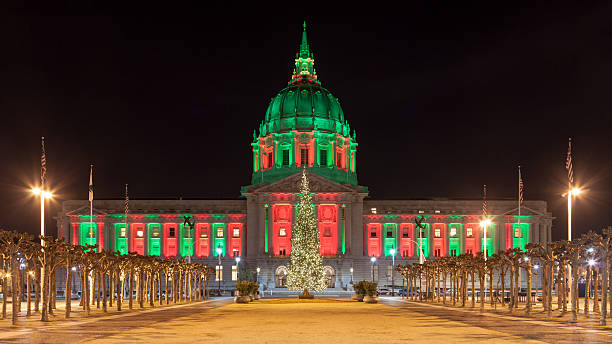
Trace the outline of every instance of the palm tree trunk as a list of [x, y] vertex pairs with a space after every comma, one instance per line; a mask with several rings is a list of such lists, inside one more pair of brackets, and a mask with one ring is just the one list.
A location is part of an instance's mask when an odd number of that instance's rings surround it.
[[115, 280], [114, 276], [115, 274], [115, 270], [111, 268], [108, 272], [108, 277], [109, 297], [109, 307], [113, 308], [113, 303], [115, 288]]
[[608, 255], [609, 251], [607, 246], [602, 249], [602, 280], [602, 284], [601, 288], [602, 292], [602, 307], [600, 317], [600, 326], [606, 326], [607, 307], [608, 299], [608, 290], [609, 286], [608, 271]]
[[[49, 291], [48, 278], [45, 278], [41, 280], [42, 286], [42, 294], [41, 317], [41, 321], [45, 322], [49, 321], [48, 314], [48, 299]], [[45, 277], [47, 274], [47, 268], [45, 263], [43, 269], [41, 273], [41, 277]]]
[[592, 274], [591, 276], [592, 270], [591, 268], [588, 264], [586, 267], [586, 276], [584, 306], [584, 314], [588, 316], [589, 310], [589, 306], [590, 290], [591, 280]]
[[514, 292], [514, 301], [513, 303], [514, 309], [518, 309], [518, 303], [519, 305], [518, 299], [520, 287], [520, 283], [519, 279], [520, 273], [520, 269], [519, 262], [515, 260], [514, 265], [515, 263], [514, 284], [515, 285]]
[[[16, 326], [17, 322], [19, 313], [18, 312], [18, 289], [17, 285], [18, 277], [17, 260], [15, 255], [11, 255], [11, 266], [10, 268], [12, 277], [11, 279], [12, 309], [12, 324]], [[4, 298], [7, 298], [7, 290], [3, 289]]]
[[572, 302], [572, 306], [570, 322], [576, 322], [577, 320], [577, 316], [578, 290], [577, 292], [578, 284], [578, 264], [572, 264], [572, 270], [571, 268], [572, 278], [571, 296]]
[[150, 278], [149, 297], [149, 305], [152, 307], [154, 307], [155, 295], [156, 295], [155, 290], [155, 274], [152, 272], [151, 271]]
[[[38, 312], [40, 308], [40, 303], [42, 295], [41, 288], [41, 282], [40, 284], [41, 278], [41, 268], [40, 268], [37, 263], [34, 268], [35, 274], [35, 281], [34, 279], [35, 287], [35, 306], [34, 312]], [[5, 312], [3, 312], [3, 318], [7, 317], [6, 316]]]
[[[65, 295], [65, 317], [67, 320], [70, 316], [71, 310], [71, 296], [72, 292], [71, 287], [72, 278], [71, 263], [70, 257], [68, 256], [65, 263], [66, 269]], [[29, 288], [29, 282], [28, 284], [28, 290]], [[28, 292], [28, 297], [29, 295], [29, 290]], [[29, 303], [29, 298], [28, 301]], [[29, 309], [29, 304], [28, 307]]]
[[[474, 308], [475, 306], [475, 296], [476, 298], [475, 289], [475, 273], [471, 273], [471, 307]], [[480, 272], [479, 275], [480, 277]]]
[[25, 315], [30, 316], [31, 314], [31, 276], [29, 270], [26, 274], [26, 280], [27, 296], [26, 294], [27, 302], [27, 314]]
[[442, 280], [443, 278], [443, 287], [442, 296], [443, 304], [446, 304], [446, 288], [447, 282], [446, 284], [447, 278], [446, 272], [444, 272], [443, 275]]
[[531, 313], [532, 309], [531, 293], [532, 279], [533, 274], [532, 271], [530, 263], [527, 270], [526, 268], [527, 278], [527, 294], [526, 307], [525, 311], [528, 316]]
[[100, 283], [102, 287], [102, 304], [103, 312], [107, 313], [107, 297], [106, 288], [107, 290], [106, 283], [106, 273], [104, 272], [100, 274]]
[[134, 279], [134, 269], [132, 268], [130, 269], [129, 280], [129, 284], [128, 288], [129, 288], [128, 292], [129, 296], [129, 309], [132, 310], [133, 308], [133, 299]]
[[121, 311], [122, 310], [122, 306], [124, 291], [124, 279], [125, 279], [123, 271], [120, 268], [117, 272], [116, 277], [118, 280], [116, 281], [118, 289], [117, 292], [117, 311]]
[[593, 294], [594, 294], [593, 308], [593, 312], [598, 313], [600, 312], [599, 299], [599, 291], [598, 293], [599, 285], [599, 277], [598, 268], [597, 268], [593, 270], [594, 290]]
[[554, 261], [550, 261], [547, 266], [549, 279], [549, 281], [547, 286], [548, 290], [547, 295], [548, 295], [547, 300], [547, 316], [551, 318], [552, 306], [553, 291], [554, 277]]

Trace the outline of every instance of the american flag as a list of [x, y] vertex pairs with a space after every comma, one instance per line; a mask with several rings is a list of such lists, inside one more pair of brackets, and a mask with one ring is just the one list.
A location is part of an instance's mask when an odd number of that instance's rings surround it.
[[46, 163], [46, 155], [44, 141], [44, 137], [41, 138], [42, 146], [41, 165], [41, 188], [43, 191], [46, 183], [47, 176], [46, 175], [47, 170]]
[[521, 174], [520, 164], [518, 167], [519, 177], [519, 204], [520, 206], [523, 202], [523, 194], [524, 186]]
[[568, 151], [566, 161], [566, 169], [568, 172], [568, 181], [570, 186], [574, 183], [573, 176], [573, 166], [572, 162], [571, 145], [571, 138], [569, 138], [568, 149]]
[[483, 203], [482, 207], [483, 217], [486, 218], [488, 214], [487, 213], [487, 208], [486, 191], [486, 185], [487, 184], [483, 185]]
[[127, 219], [129, 211], [129, 205], [128, 188], [128, 184], [126, 184], [125, 187], [125, 219], [127, 223]]
[[92, 202], [93, 200], [94, 195], [93, 194], [93, 165], [90, 165], [90, 172], [89, 189], [89, 202]]

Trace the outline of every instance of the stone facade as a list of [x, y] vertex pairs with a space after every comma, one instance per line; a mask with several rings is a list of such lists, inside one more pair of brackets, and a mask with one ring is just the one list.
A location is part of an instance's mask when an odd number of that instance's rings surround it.
[[[95, 200], [93, 204], [93, 221], [90, 220], [89, 202], [85, 200], [66, 201], [57, 217], [58, 236], [74, 244], [95, 244], [100, 249], [182, 259], [190, 254], [193, 260], [216, 266], [221, 262], [222, 280], [212, 283], [212, 287], [232, 288], [238, 271], [245, 269], [256, 276], [265, 289], [282, 290], [291, 250], [291, 235], [302, 169], [306, 169], [314, 199], [325, 269], [331, 290], [350, 290], [353, 281], [374, 279], [381, 285], [391, 285], [392, 263], [418, 262], [420, 254], [426, 259], [465, 253], [478, 254], [486, 244], [488, 255], [531, 242], [545, 243], [551, 240], [552, 217], [544, 201], [525, 201], [521, 209], [521, 227], [517, 225], [517, 202], [513, 200], [488, 200], [488, 226], [486, 239], [480, 222], [483, 218], [481, 200], [368, 200], [368, 188], [357, 184], [356, 159], [357, 149], [356, 134], [347, 123], [338, 100], [320, 86], [304, 30], [294, 72], [288, 86], [272, 99], [264, 119], [252, 140], [253, 161], [252, 184], [241, 188], [242, 198], [237, 200], [130, 200], [129, 216], [124, 216], [124, 200]], [[185, 225], [185, 216], [194, 217], [194, 228]], [[395, 273], [395, 285], [401, 285], [401, 278]], [[420, 231], [417, 222], [423, 227]]]

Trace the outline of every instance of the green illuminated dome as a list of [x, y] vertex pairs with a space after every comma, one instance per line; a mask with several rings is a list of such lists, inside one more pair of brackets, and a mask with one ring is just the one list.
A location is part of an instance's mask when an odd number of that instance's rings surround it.
[[253, 132], [253, 166], [252, 185], [271, 183], [298, 172], [305, 168], [310, 171], [341, 184], [357, 185], [356, 168], [356, 152], [357, 144], [354, 130], [351, 135], [350, 127], [346, 121], [339, 101], [326, 89], [322, 87], [314, 68], [314, 59], [307, 42], [306, 27], [305, 22], [301, 45], [295, 59], [295, 67], [288, 85], [271, 99], [264, 118], [259, 127], [259, 135]]
[[290, 130], [320, 130], [339, 133], [348, 137], [350, 129], [344, 118], [343, 112], [339, 102], [329, 91], [321, 86], [314, 68], [314, 59], [307, 43], [306, 27], [304, 22], [304, 30], [299, 51], [296, 55], [295, 66], [289, 85], [272, 98], [266, 112], [265, 118], [260, 127], [260, 136], [264, 136], [270, 133], [284, 132]]

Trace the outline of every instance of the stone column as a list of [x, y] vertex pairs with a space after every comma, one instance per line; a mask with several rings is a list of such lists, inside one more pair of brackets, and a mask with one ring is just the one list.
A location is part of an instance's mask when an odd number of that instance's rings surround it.
[[350, 210], [350, 220], [351, 218], [350, 227], [350, 234], [351, 240], [350, 238], [351, 257], [363, 257], [367, 255], [363, 248], [363, 234], [364, 230], [363, 225], [363, 197], [358, 194], [353, 194], [353, 201]]

